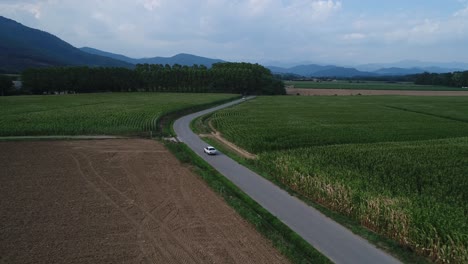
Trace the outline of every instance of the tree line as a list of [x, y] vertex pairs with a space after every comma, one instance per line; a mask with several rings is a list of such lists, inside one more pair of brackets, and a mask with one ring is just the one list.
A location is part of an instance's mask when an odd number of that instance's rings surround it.
[[[448, 87], [468, 87], [468, 71], [459, 72], [441, 73], [432, 73], [426, 72], [419, 74], [404, 75], [376, 76], [363, 76], [336, 78], [336, 79], [352, 81], [374, 81], [397, 82], [412, 82], [416, 84], [423, 85], [450, 86]], [[287, 74], [282, 73], [280, 74], [276, 74], [277, 78], [284, 80], [294, 80], [303, 79], [307, 77], [286, 73]], [[308, 78], [310, 79], [327, 80], [329, 77], [322, 77], [320, 78]]]
[[430, 73], [426, 72], [419, 74], [413, 75], [414, 81], [415, 84], [426, 85], [436, 85], [456, 87], [468, 87], [468, 71], [462, 71], [464, 72], [443, 73], [439, 74], [435, 73]]
[[0, 74], [0, 96], [12, 95], [15, 94], [15, 90], [13, 86], [14, 86], [13, 82], [13, 78], [9, 76]]
[[27, 92], [33, 94], [68, 93], [115, 92], [152, 91], [156, 92], [205, 92], [251, 94], [264, 94], [268, 95], [279, 94], [285, 94], [284, 83], [272, 75], [270, 70], [258, 64], [244, 63], [216, 63], [210, 68], [198, 65], [188, 66], [175, 65], [137, 64], [135, 69], [94, 67], [60, 67], [26, 70], [22, 73], [23, 89]]

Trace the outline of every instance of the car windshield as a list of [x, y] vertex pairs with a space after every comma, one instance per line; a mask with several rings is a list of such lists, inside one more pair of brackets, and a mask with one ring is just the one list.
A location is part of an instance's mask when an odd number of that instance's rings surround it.
[[212, 147], [209, 147], [206, 149], [211, 150], [216, 150]]

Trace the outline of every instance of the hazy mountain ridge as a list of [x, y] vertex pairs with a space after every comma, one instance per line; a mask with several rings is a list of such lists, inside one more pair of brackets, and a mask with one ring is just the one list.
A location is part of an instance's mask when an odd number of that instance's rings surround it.
[[[364, 76], [399, 76], [413, 74], [417, 74], [425, 72], [441, 73], [457, 71], [462, 71], [463, 69], [458, 68], [426, 67], [417, 68], [419, 67], [403, 68], [397, 67], [379, 68], [373, 71], [366, 71], [353, 67], [346, 67], [331, 65], [306, 64], [308, 65], [299, 65], [287, 68], [276, 66], [265, 66], [268, 68], [274, 73], [280, 73], [284, 74], [288, 73], [308, 77], [343, 77], [341, 78]], [[103, 56], [107, 56], [112, 58], [122, 60], [134, 64], [144, 63], [153, 64], [167, 64], [172, 65], [176, 64], [192, 66], [193, 64], [204, 65], [210, 68], [213, 63], [224, 62], [223, 60], [206, 58], [190, 54], [181, 53], [171, 57], [158, 57], [135, 59], [119, 54], [112, 53], [88, 47], [79, 48], [86, 52]]]
[[84, 47], [79, 49], [83, 51], [93, 54], [110, 57], [116, 59], [122, 60], [134, 64], [160, 64], [164, 65], [166, 64], [173, 65], [175, 64], [191, 66], [195, 64], [204, 65], [210, 67], [215, 63], [222, 62], [226, 62], [218, 59], [214, 59], [193, 55], [191, 54], [181, 53], [171, 57], [161, 57], [141, 58], [137, 59], [118, 54], [108, 52], [88, 47]]
[[458, 62], [429, 62], [414, 60], [406, 60], [397, 62], [389, 63], [377, 63], [363, 64], [355, 66], [356, 69], [363, 71], [376, 71], [383, 68], [396, 68], [411, 69], [415, 68], [425, 70], [439, 70], [447, 71], [445, 70], [454, 71], [461, 71], [468, 70], [468, 63]]
[[134, 66], [125, 62], [106, 57], [86, 53], [74, 47], [68, 43], [49, 33], [40, 30], [27, 27], [13, 20], [0, 16], [0, 71], [7, 72], [19, 72], [27, 68], [34, 67], [65, 66], [77, 66], [81, 65], [94, 66], [119, 67], [125, 67], [130, 68]]
[[115, 59], [133, 64], [137, 64], [136, 61], [136, 59], [131, 58], [124, 55], [108, 52], [96, 49], [89, 47], [81, 47], [80, 50], [87, 53], [96, 55], [103, 56]]
[[[285, 74], [287, 73], [294, 74], [306, 77], [339, 77], [344, 78], [364, 76], [368, 77], [373, 76], [399, 76], [415, 74], [419, 74], [424, 72], [437, 73], [443, 73], [461, 71], [468, 69], [468, 63], [466, 68], [444, 68], [436, 66], [414, 67], [408, 68], [395, 67], [381, 68], [371, 71], [362, 70], [362, 68], [356, 67], [344, 67], [331, 65], [325, 66], [314, 64], [310, 64], [308, 65], [302, 65], [289, 68], [285, 68], [274, 66], [266, 66], [274, 73], [280, 73]], [[374, 64], [374, 68], [378, 64]]]
[[274, 73], [289, 73], [307, 77], [344, 77], [367, 76], [374, 76], [378, 74], [367, 72], [363, 72], [353, 68], [342, 67], [331, 65], [324, 66], [315, 64], [310, 64], [308, 65], [301, 65], [289, 68], [285, 68], [272, 66], [266, 66]]

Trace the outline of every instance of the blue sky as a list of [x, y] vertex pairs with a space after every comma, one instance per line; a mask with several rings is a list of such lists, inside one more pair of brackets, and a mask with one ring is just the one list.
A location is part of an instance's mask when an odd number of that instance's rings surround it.
[[468, 62], [468, 0], [392, 0], [388, 1], [368, 0], [176, 0], [0, 0], [0, 14], [28, 26], [50, 32], [77, 47], [88, 46], [133, 57], [169, 56], [184, 52], [209, 57], [235, 61], [268, 62], [272, 61], [330, 63], [352, 65], [379, 62], [393, 62], [403, 60], [413, 60], [447, 62], [455, 61]]
[[392, 0], [388, 1], [370, 0], [343, 0], [342, 3], [347, 6], [347, 10], [354, 13], [365, 12], [370, 14], [373, 13], [379, 13], [383, 14], [393, 12], [403, 12], [408, 11], [412, 13], [420, 13], [426, 15], [440, 15], [449, 16], [464, 6], [463, 1], [439, 0], [441, 1], [435, 0]]

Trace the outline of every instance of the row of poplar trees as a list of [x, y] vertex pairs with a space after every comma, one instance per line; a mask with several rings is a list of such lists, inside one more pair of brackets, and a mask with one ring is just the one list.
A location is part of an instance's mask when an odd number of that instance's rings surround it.
[[198, 65], [188, 66], [175, 65], [137, 64], [135, 69], [91, 67], [61, 67], [25, 70], [22, 74], [23, 88], [28, 92], [34, 94], [69, 93], [114, 92], [150, 91], [155, 92], [204, 92], [250, 94], [265, 94], [269, 95], [280, 94], [285, 94], [284, 83], [272, 75], [270, 70], [258, 64], [244, 63], [216, 63], [210, 68]]

